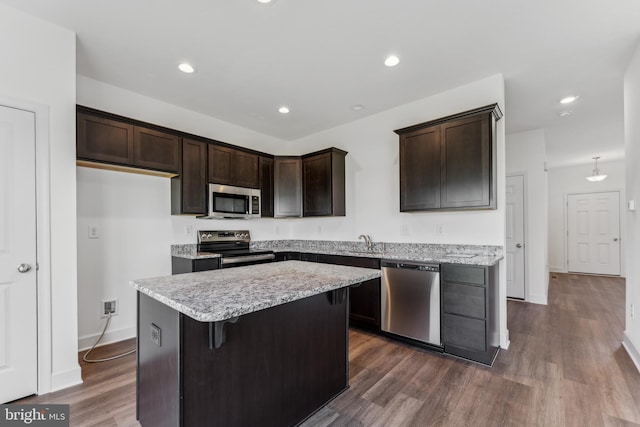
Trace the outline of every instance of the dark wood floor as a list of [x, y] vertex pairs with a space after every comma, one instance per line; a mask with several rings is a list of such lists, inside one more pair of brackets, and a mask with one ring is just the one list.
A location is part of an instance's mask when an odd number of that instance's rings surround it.
[[[624, 279], [560, 274], [550, 282], [548, 307], [512, 301], [508, 301], [508, 324], [511, 342], [510, 349], [501, 351], [492, 369], [468, 362], [415, 349], [355, 330], [350, 332], [350, 388], [304, 423], [304, 427], [333, 426], [616, 426], [640, 426], [640, 375], [621, 345], [624, 320]], [[18, 403], [69, 403], [71, 407], [71, 426], [138, 426], [135, 417], [135, 355], [114, 361], [96, 364], [82, 364], [84, 384], [55, 393], [24, 399]], [[94, 357], [101, 357], [105, 351], [119, 352], [134, 345], [131, 341], [101, 349]]]

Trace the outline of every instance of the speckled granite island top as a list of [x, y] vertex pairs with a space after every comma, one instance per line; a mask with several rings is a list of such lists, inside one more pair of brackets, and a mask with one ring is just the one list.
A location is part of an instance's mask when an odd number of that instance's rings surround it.
[[204, 322], [212, 322], [225, 320], [355, 284], [382, 276], [380, 270], [296, 261], [287, 261], [241, 267], [136, 280], [131, 282], [135, 289], [196, 320]]

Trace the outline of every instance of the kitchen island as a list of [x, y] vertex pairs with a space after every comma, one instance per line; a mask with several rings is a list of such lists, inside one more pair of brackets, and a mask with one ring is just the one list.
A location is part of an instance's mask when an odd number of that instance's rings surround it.
[[380, 276], [379, 270], [295, 261], [282, 262], [132, 281], [138, 292], [138, 337], [137, 416], [142, 426], [285, 426], [298, 424], [348, 387], [348, 287]]

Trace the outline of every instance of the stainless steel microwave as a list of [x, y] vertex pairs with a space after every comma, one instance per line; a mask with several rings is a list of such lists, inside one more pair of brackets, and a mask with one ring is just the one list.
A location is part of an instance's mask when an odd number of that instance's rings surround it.
[[261, 215], [260, 211], [261, 207], [261, 191], [257, 189], [238, 187], [216, 184], [209, 184], [208, 199], [208, 218], [219, 218], [242, 219], [259, 218]]

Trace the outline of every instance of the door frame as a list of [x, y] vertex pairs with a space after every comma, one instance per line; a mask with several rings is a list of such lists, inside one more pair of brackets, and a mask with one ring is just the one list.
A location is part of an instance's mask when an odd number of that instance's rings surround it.
[[50, 239], [51, 226], [50, 221], [50, 172], [49, 107], [43, 104], [4, 96], [0, 96], [0, 105], [31, 112], [35, 114], [35, 161], [36, 183], [36, 270], [37, 298], [36, 302], [37, 326], [37, 394], [43, 394], [51, 391], [52, 381], [52, 331], [51, 262]]
[[[568, 200], [569, 196], [587, 194], [592, 194], [618, 192], [619, 194], [619, 217], [618, 217], [620, 237], [620, 276], [610, 276], [613, 277], [617, 277], [626, 278], [625, 254], [626, 240], [626, 218], [623, 213], [626, 212], [626, 197], [624, 189], [616, 188], [612, 188], [610, 189], [595, 191], [583, 191], [569, 192], [565, 193], [563, 202], [564, 218], [563, 224], [564, 256], [565, 256], [563, 270], [564, 273], [569, 273], [568, 267], [569, 263], [569, 244], [568, 240], [569, 222], [569, 217]], [[588, 275], [591, 273], [571, 273], [574, 274], [584, 274]]]
[[[528, 254], [528, 244], [529, 240], [528, 219], [528, 175], [526, 171], [522, 171], [520, 172], [513, 172], [506, 174], [506, 177], [523, 176], [523, 229], [524, 241], [523, 254], [524, 260], [523, 264], [524, 272], [523, 270], [524, 278], [524, 302], [530, 302], [529, 289], [529, 280], [528, 273], [529, 269]], [[516, 301], [520, 301], [517, 298]], [[505, 185], [506, 183], [506, 178], [505, 179]]]

